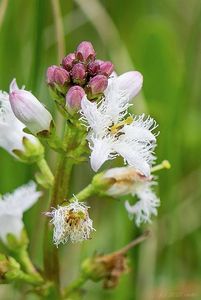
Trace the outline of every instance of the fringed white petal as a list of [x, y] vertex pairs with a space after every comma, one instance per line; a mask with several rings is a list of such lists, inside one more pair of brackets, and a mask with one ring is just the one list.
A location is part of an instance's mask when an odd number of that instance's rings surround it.
[[9, 232], [17, 237], [19, 237], [20, 234], [23, 227], [22, 217], [23, 213], [27, 210], [38, 200], [41, 195], [41, 192], [36, 191], [36, 184], [32, 181], [18, 188], [12, 193], [8, 193], [0, 197], [0, 238], [4, 241], [6, 240], [6, 236]]
[[94, 133], [100, 136], [102, 135], [103, 136], [106, 132], [110, 123], [111, 123], [111, 119], [109, 116], [105, 115], [104, 116], [98, 108], [96, 103], [93, 103], [88, 100], [86, 96], [84, 96], [81, 102], [81, 104], [82, 112], [81, 110], [82, 117], [81, 119], [87, 126], [88, 127], [93, 129]]
[[122, 141], [120, 141], [116, 143], [114, 148], [116, 152], [120, 154], [128, 164], [128, 165], [132, 166], [147, 177], [151, 176], [150, 175], [150, 167], [149, 160], [151, 160], [151, 155], [149, 152], [149, 147], [147, 150], [146, 146], [138, 144], [140, 143], [135, 142], [129, 143], [131, 142]]
[[127, 201], [125, 202], [125, 206], [127, 210], [131, 217], [134, 216], [135, 218], [136, 225], [138, 226], [142, 223], [151, 222], [151, 219], [152, 215], [157, 215], [157, 208], [160, 204], [160, 201], [156, 196], [151, 187], [156, 183], [153, 182], [145, 182], [141, 184], [140, 184], [137, 189], [135, 194], [136, 194], [139, 199], [139, 200], [136, 204], [132, 205]]
[[112, 145], [113, 141], [109, 138], [106, 138], [102, 139], [93, 137], [92, 140], [92, 144], [91, 146], [92, 150], [90, 158], [91, 166], [96, 173], [103, 164], [106, 161], [113, 158], [112, 151]]
[[154, 129], [157, 128], [157, 125], [155, 120], [148, 116], [145, 120], [145, 118], [144, 114], [140, 116], [136, 116], [133, 121], [130, 125], [125, 125], [122, 130], [122, 132], [124, 132], [127, 138], [141, 142], [146, 143], [155, 143], [156, 141], [156, 134], [153, 133]]
[[109, 83], [107, 88], [104, 93], [105, 94], [105, 98], [102, 102], [100, 106], [100, 109], [103, 115], [107, 115], [111, 117], [113, 123], [116, 123], [124, 117], [129, 106], [129, 100], [128, 96], [124, 91], [120, 90], [120, 89], [117, 83], [117, 79], [112, 79]]

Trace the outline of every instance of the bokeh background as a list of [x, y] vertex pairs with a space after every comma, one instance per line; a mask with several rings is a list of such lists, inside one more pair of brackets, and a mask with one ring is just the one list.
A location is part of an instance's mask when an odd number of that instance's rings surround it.
[[[96, 230], [92, 240], [79, 245], [68, 245], [60, 247], [62, 279], [63, 284], [71, 281], [78, 273], [80, 263], [88, 255], [92, 255], [96, 250], [107, 253], [119, 249], [147, 228], [151, 229], [152, 237], [129, 253], [131, 272], [123, 277], [117, 289], [113, 291], [103, 291], [100, 284], [90, 283], [85, 286], [90, 290], [84, 299], [91, 300], [118, 300], [201, 299], [200, 287], [201, 283], [201, 154], [201, 86], [200, 81], [201, 59], [201, 0], [101, 0], [28, 0], [0, 0], [0, 89], [7, 90], [12, 77], [16, 77], [20, 85], [24, 84], [51, 110], [61, 127], [62, 123], [49, 96], [45, 81], [46, 68], [50, 65], [59, 63], [63, 55], [74, 50], [78, 43], [83, 40], [89, 40], [93, 43], [98, 57], [114, 61], [118, 74], [135, 68], [144, 74], [144, 84], [143, 91], [135, 101], [134, 113], [148, 112], [156, 119], [160, 126], [157, 152], [158, 162], [167, 158], [172, 164], [171, 170], [158, 172], [159, 180], [158, 193], [162, 202], [158, 216], [151, 225], [137, 229], [129, 219], [122, 203], [109, 199], [89, 199]], [[16, 161], [1, 149], [0, 154], [0, 193], [7, 192], [33, 178], [36, 166], [27, 166]], [[40, 213], [48, 207], [45, 197], [25, 215], [25, 223], [31, 238], [30, 247], [31, 256], [36, 264], [42, 266], [43, 217]], [[70, 190], [75, 193], [89, 182], [92, 175], [89, 164], [85, 163], [75, 170]], [[37, 299], [30, 295], [21, 296], [9, 285], [1, 285], [0, 290], [0, 300], [20, 299]], [[55, 158], [54, 153], [47, 152], [53, 169]]]

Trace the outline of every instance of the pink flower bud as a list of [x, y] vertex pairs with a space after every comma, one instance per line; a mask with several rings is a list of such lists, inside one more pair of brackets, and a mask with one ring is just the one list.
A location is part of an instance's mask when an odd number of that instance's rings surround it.
[[57, 67], [54, 71], [54, 82], [60, 85], [64, 85], [64, 84], [69, 82], [70, 80], [70, 76], [68, 72], [63, 68], [61, 67]]
[[74, 65], [71, 72], [71, 75], [74, 83], [81, 84], [83, 84], [85, 82], [86, 74], [85, 68], [83, 64], [82, 63], [78, 63]]
[[65, 57], [63, 58], [62, 63], [63, 67], [68, 71], [70, 71], [72, 69], [74, 61], [75, 61], [75, 53], [71, 53], [69, 54]]
[[100, 70], [100, 66], [103, 61], [99, 60], [95, 60], [95, 61], [89, 63], [88, 66], [88, 71], [91, 76], [97, 75]]
[[79, 86], [72, 86], [68, 91], [66, 95], [66, 106], [71, 109], [70, 110], [74, 111], [78, 111], [81, 107], [81, 101], [83, 97], [85, 94], [85, 92], [83, 88]]
[[94, 60], [95, 58], [95, 54], [96, 54], [94, 49], [91, 43], [86, 41], [84, 41], [80, 43], [77, 48], [76, 54], [76, 58], [81, 61], [85, 62], [89, 62], [90, 60]]
[[54, 82], [54, 72], [57, 67], [56, 65], [51, 65], [53, 66], [48, 67], [46, 74], [47, 82], [49, 84], [53, 84]]
[[109, 61], [104, 61], [106, 62], [102, 62], [100, 65], [100, 69], [99, 74], [104, 75], [109, 77], [112, 73], [114, 69], [114, 68], [113, 64]]
[[89, 85], [90, 91], [92, 95], [95, 95], [103, 93], [105, 89], [106, 89], [108, 84], [108, 80], [106, 76], [102, 75], [96, 75], [96, 76], [91, 79], [90, 78]]

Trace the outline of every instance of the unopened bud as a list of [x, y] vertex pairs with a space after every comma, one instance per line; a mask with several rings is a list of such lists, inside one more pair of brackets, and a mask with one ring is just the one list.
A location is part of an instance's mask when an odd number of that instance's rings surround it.
[[47, 69], [47, 83], [51, 85], [56, 84], [63, 86], [64, 85], [70, 81], [70, 77], [68, 71], [67, 72], [64, 68], [53, 65]]
[[57, 67], [56, 65], [51, 65], [53, 66], [48, 67], [46, 74], [47, 82], [49, 84], [54, 84], [54, 72]]
[[102, 255], [99, 255], [87, 259], [83, 262], [82, 267], [82, 271], [84, 275], [85, 276], [96, 282], [102, 280], [103, 280], [103, 287], [107, 289], [111, 288], [115, 288], [118, 285], [121, 275], [128, 272], [128, 268], [126, 256], [120, 252], [113, 253], [108, 255], [100, 256]]
[[80, 43], [77, 48], [76, 54], [76, 58], [81, 61], [85, 62], [89, 62], [90, 60], [94, 60], [95, 58], [95, 54], [96, 54], [94, 49], [91, 43], [86, 41], [84, 41]]
[[66, 106], [72, 111], [78, 111], [81, 107], [81, 101], [83, 97], [85, 94], [85, 92], [83, 88], [79, 86], [74, 86], [70, 88], [66, 95]]
[[104, 75], [108, 77], [111, 75], [114, 69], [114, 68], [113, 64], [109, 61], [104, 61], [106, 62], [102, 62], [100, 65], [100, 69], [99, 74]]
[[85, 83], [86, 73], [84, 65], [82, 63], [78, 63], [74, 65], [71, 72], [72, 78], [74, 83], [79, 84], [83, 84]]
[[14, 258], [0, 254], [0, 283], [8, 283], [12, 281], [17, 280], [20, 274], [20, 266], [19, 264]]
[[70, 77], [68, 71], [67, 72], [64, 68], [60, 67], [57, 67], [54, 72], [54, 79], [55, 83], [57, 83], [59, 85], [64, 85], [64, 84], [69, 82], [70, 81]]
[[74, 61], [75, 61], [75, 53], [71, 53], [69, 54], [65, 57], [63, 58], [62, 63], [63, 67], [68, 71], [70, 71], [72, 69]]
[[96, 60], [91, 62], [88, 64], [88, 71], [89, 75], [93, 76], [98, 74], [98, 73], [100, 69], [100, 65], [103, 61], [100, 60]]
[[50, 130], [50, 124], [52, 120], [52, 116], [51, 115], [48, 111], [32, 93], [23, 89], [19, 89], [17, 85], [15, 78], [11, 83], [10, 86], [9, 100], [10, 100], [11, 107], [16, 117], [24, 124], [25, 124], [30, 131], [35, 134], [45, 130], [48, 131]]
[[108, 80], [106, 76], [102, 75], [96, 75], [96, 76], [90, 79], [89, 83], [89, 87], [90, 93], [93, 95], [91, 96], [95, 96], [103, 93], [106, 88], [107, 88], [108, 84]]

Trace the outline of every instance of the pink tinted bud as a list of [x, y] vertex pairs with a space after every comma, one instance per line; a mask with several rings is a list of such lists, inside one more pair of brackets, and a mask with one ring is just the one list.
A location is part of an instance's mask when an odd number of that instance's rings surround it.
[[112, 73], [114, 69], [114, 68], [113, 64], [109, 61], [104, 61], [106, 62], [102, 62], [100, 65], [100, 69], [99, 74], [105, 75], [106, 76], [110, 76]]
[[55, 65], [51, 65], [53, 66], [48, 67], [46, 74], [47, 82], [49, 84], [53, 84], [54, 82], [54, 72], [56, 68], [59, 68]]
[[83, 97], [85, 94], [85, 92], [83, 88], [79, 86], [72, 86], [68, 91], [66, 95], [66, 106], [71, 110], [76, 111], [80, 109], [81, 107], [81, 101]]
[[85, 82], [86, 74], [85, 68], [83, 64], [82, 63], [78, 63], [74, 65], [72, 69], [71, 74], [73, 81], [74, 82], [79, 84], [83, 84]]
[[88, 66], [88, 71], [91, 76], [97, 75], [100, 69], [100, 64], [103, 62], [100, 60], [96, 60], [94, 61], [89, 63]]
[[90, 93], [91, 91], [92, 95], [95, 95], [103, 93], [105, 89], [106, 89], [108, 84], [108, 80], [106, 76], [102, 75], [96, 75], [96, 76], [91, 79], [90, 79], [89, 83]]
[[64, 84], [69, 82], [70, 81], [70, 77], [68, 72], [65, 69], [61, 67], [57, 67], [54, 72], [54, 82], [60, 85], [64, 85]]
[[76, 54], [76, 58], [81, 61], [85, 62], [89, 62], [90, 60], [94, 60], [95, 58], [95, 54], [96, 54], [94, 49], [91, 43], [86, 41], [84, 41], [80, 43], [77, 48]]
[[63, 67], [67, 70], [70, 71], [73, 66], [73, 64], [75, 60], [75, 53], [71, 53], [69, 54], [65, 57], [63, 58], [62, 63]]

